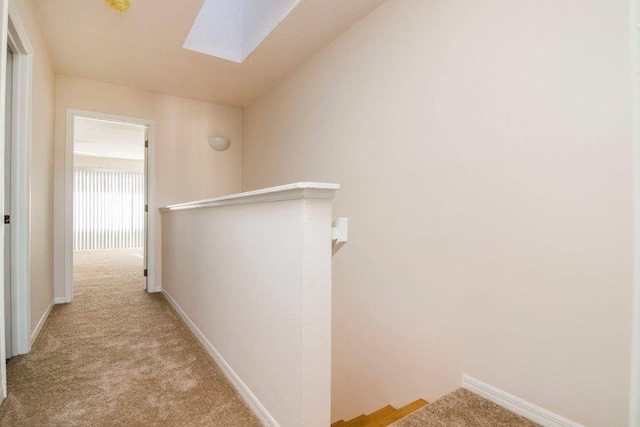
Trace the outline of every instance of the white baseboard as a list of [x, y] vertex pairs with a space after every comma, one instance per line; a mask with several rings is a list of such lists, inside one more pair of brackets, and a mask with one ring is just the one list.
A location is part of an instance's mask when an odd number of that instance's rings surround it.
[[465, 374], [463, 376], [463, 388], [468, 390], [498, 405], [541, 425], [545, 427], [585, 427], [580, 424], [563, 417], [508, 393]]
[[54, 301], [55, 304], [62, 304], [67, 303], [67, 301], [65, 297], [56, 297]]
[[221, 355], [197, 327], [173, 298], [163, 289], [161, 292], [191, 330], [196, 337], [202, 344], [235, 388], [263, 425], [271, 427], [280, 427], [277, 422], [248, 387], [234, 371]]
[[45, 311], [31, 335], [30, 340], [30, 345], [34, 345], [33, 344], [38, 336], [48, 317], [55, 304], [55, 300], [52, 300], [50, 304]]

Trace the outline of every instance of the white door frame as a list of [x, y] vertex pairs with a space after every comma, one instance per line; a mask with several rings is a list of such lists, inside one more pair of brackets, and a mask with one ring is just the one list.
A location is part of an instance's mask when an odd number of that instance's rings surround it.
[[[12, 204], [11, 216], [13, 221], [11, 250], [12, 254], [11, 304], [12, 316], [12, 337], [6, 337], [4, 327], [4, 295], [0, 304], [0, 376], [1, 400], [7, 397], [5, 340], [11, 338], [14, 354], [27, 353], [31, 348], [30, 331], [30, 245], [29, 239], [30, 163], [31, 132], [33, 52], [24, 28], [14, 7], [8, 0], [0, 0], [0, 83], [0, 145], [0, 176], [4, 176], [4, 143], [12, 143]], [[5, 85], [7, 66], [6, 57], [8, 44], [14, 52], [14, 71], [13, 88], [16, 94], [12, 106], [12, 141], [5, 141], [4, 132], [6, 115], [5, 106], [6, 90]], [[0, 185], [0, 203], [4, 204], [4, 185]], [[0, 265], [0, 277], [4, 277], [4, 260]], [[0, 227], [0, 241], [4, 241], [4, 227]]]
[[629, 15], [631, 70], [631, 96], [633, 163], [633, 263], [632, 306], [631, 366], [630, 373], [629, 418], [629, 427], [640, 427], [640, 0], [629, 0]]
[[146, 267], [148, 271], [147, 282], [147, 292], [157, 292], [155, 277], [155, 223], [156, 219], [155, 198], [155, 147], [156, 125], [155, 121], [151, 120], [101, 113], [67, 108], [66, 120], [66, 152], [65, 191], [64, 276], [65, 291], [64, 302], [73, 302], [73, 209], [74, 133], [75, 117], [86, 118], [148, 126], [148, 144], [146, 172], [147, 189], [146, 187], [148, 209], [147, 222], [146, 244], [147, 252]]
[[31, 162], [32, 93], [33, 51], [25, 30], [11, 2], [8, 11], [8, 26], [7, 43], [13, 51], [14, 68], [13, 77], [12, 127], [11, 154], [12, 173], [11, 178], [11, 282], [12, 338], [13, 355], [25, 354], [31, 350], [30, 283], [30, 188]]
[[[0, 0], [0, 82], [4, 83], [6, 79], [6, 66], [8, 23], [8, 0]], [[7, 397], [6, 368], [5, 329], [4, 331], [4, 292], [1, 292], [0, 314], [0, 386], [1, 390], [0, 397], [0, 401]], [[0, 84], [0, 154], [1, 160], [0, 163], [0, 176], [4, 176], [4, 137], [5, 108], [5, 102], [6, 96], [4, 84]], [[4, 185], [0, 185], [0, 203], [4, 204]], [[4, 277], [4, 260], [0, 264], [0, 277]], [[0, 227], [0, 241], [4, 241], [4, 228]]]

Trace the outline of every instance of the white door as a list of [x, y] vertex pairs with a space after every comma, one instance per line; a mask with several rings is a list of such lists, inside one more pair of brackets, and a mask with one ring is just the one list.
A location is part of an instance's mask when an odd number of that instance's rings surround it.
[[13, 54], [9, 47], [7, 47], [6, 90], [5, 115], [5, 150], [4, 165], [5, 163], [4, 178], [4, 296], [5, 342], [6, 359], [13, 357], [12, 345], [12, 341], [11, 282], [11, 227], [10, 223], [11, 201], [11, 160], [12, 118]]
[[[8, 9], [8, 0], [0, 0], [0, 90], [0, 107], [5, 109], [4, 97], [5, 91], [3, 83], [6, 81], [6, 53], [1, 50], [7, 49]], [[1, 397], [0, 402], [7, 396], [6, 377], [6, 366], [4, 354], [5, 348], [4, 344], [7, 340], [4, 329], [4, 313], [0, 317], [3, 324], [0, 328], [0, 377]], [[0, 129], [4, 126], [4, 120], [5, 112], [0, 110]], [[4, 276], [4, 264], [0, 269], [1, 271], [0, 276]], [[4, 312], [4, 302], [0, 306]], [[4, 166], [4, 162], [0, 162], [0, 167]], [[4, 200], [4, 196], [0, 196], [0, 200]], [[0, 232], [1, 237], [3, 231]]]

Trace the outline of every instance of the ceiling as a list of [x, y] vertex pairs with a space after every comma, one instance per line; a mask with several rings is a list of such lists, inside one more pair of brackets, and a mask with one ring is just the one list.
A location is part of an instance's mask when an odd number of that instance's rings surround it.
[[122, 13], [114, 12], [104, 0], [33, 0], [57, 74], [79, 77], [228, 105], [245, 106], [309, 57], [341, 34], [385, 1], [383, 0], [301, 0], [244, 62], [240, 63], [214, 57], [182, 48], [205, 0], [131, 0], [131, 8]]
[[76, 117], [74, 123], [74, 155], [81, 156], [121, 159], [144, 160], [145, 126], [123, 123]]
[[192, 50], [241, 63], [252, 53], [301, 0], [238, 0], [231, 2], [227, 0], [204, 0], [203, 5], [185, 42], [183, 47]]

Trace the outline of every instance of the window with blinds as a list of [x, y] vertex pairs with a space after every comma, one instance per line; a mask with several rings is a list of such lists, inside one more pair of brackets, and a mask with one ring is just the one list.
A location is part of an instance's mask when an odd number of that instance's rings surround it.
[[74, 193], [73, 242], [74, 250], [92, 250], [142, 247], [144, 238], [144, 174], [136, 172], [118, 171], [90, 170], [77, 168], [74, 172]]

